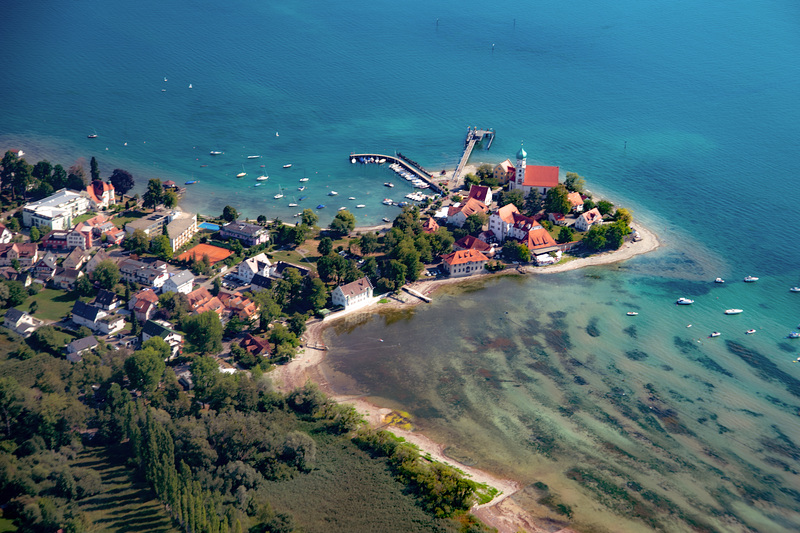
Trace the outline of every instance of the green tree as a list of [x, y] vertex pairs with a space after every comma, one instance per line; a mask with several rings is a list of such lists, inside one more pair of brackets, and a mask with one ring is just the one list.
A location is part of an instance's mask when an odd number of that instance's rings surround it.
[[170, 291], [160, 295], [159, 298], [159, 305], [161, 308], [161, 312], [170, 320], [176, 320], [181, 321], [184, 316], [189, 312], [190, 306], [187, 295], [181, 293], [175, 293]]
[[557, 186], [550, 189], [547, 192], [545, 200], [545, 209], [550, 213], [557, 213], [566, 214], [570, 212], [572, 206], [568, 198], [569, 193], [563, 184], [558, 184]]
[[148, 249], [149, 241], [147, 234], [141, 229], [137, 229], [131, 234], [127, 234], [123, 243], [123, 247], [132, 253], [137, 254], [142, 254]]
[[525, 210], [528, 214], [533, 215], [537, 213], [541, 210], [541, 206], [542, 202], [540, 193], [538, 188], [532, 187], [528, 194], [525, 198], [525, 202], [524, 206]]
[[15, 307], [21, 305], [28, 297], [30, 295], [22, 283], [15, 281], [3, 281], [2, 283], [8, 288], [8, 295], [6, 299], [6, 305], [9, 307]]
[[602, 200], [597, 203], [597, 207], [599, 211], [602, 215], [607, 215], [613, 210], [614, 204], [606, 200]]
[[569, 191], [577, 192], [582, 193], [585, 187], [585, 178], [573, 172], [567, 172], [566, 175], [564, 184]]
[[361, 236], [359, 243], [359, 246], [362, 254], [371, 254], [378, 250], [378, 238], [376, 234], [371, 232], [368, 232]]
[[2, 426], [6, 438], [12, 437], [12, 426], [17, 420], [23, 409], [23, 392], [16, 379], [10, 376], [2, 376], [0, 379], [0, 417], [2, 420]]
[[186, 317], [182, 322], [183, 328], [186, 333], [187, 340], [202, 354], [219, 353], [222, 348], [222, 343], [223, 329], [219, 317], [215, 311], [208, 311], [197, 315]]
[[602, 249], [606, 246], [606, 227], [601, 225], [593, 225], [588, 231], [581, 242], [591, 251], [598, 251]]
[[267, 220], [267, 218], [265, 215], [261, 214], [262, 215], [258, 215], [257, 219], [257, 223], [262, 225], [266, 224]]
[[109, 179], [109, 180], [114, 187], [116, 193], [121, 195], [125, 194], [134, 187], [135, 183], [134, 179], [130, 172], [122, 169], [114, 169]]
[[91, 296], [94, 292], [94, 287], [91, 281], [88, 276], [81, 276], [76, 280], [75, 287], [75, 291], [78, 295], [82, 297], [86, 297]]
[[150, 240], [150, 251], [160, 259], [166, 261], [172, 258], [173, 252], [169, 237], [165, 235], [159, 235]]
[[54, 189], [54, 190], [58, 190], [62, 188], [66, 187], [67, 183], [68, 176], [66, 171], [61, 164], [56, 164], [53, 168], [52, 174], [50, 178], [50, 183]]
[[499, 203], [501, 207], [512, 203], [516, 206], [518, 210], [522, 211], [525, 206], [525, 200], [522, 191], [519, 189], [515, 189], [511, 190], [505, 191], [500, 195]]
[[99, 263], [92, 274], [92, 278], [101, 286], [99, 287], [109, 290], [113, 290], [117, 283], [119, 283], [121, 277], [118, 266], [113, 262], [109, 260], [104, 260]]
[[216, 277], [215, 277], [212, 283], [212, 287], [210, 291], [213, 296], [217, 296], [220, 292], [222, 287], [222, 283], [219, 276], [218, 276]]
[[334, 218], [330, 225], [330, 230], [339, 235], [348, 235], [355, 227], [355, 216], [347, 210], [343, 211], [339, 211]]
[[332, 252], [333, 246], [333, 242], [331, 238], [326, 236], [321, 238], [318, 245], [317, 250], [322, 256], [327, 256]]
[[465, 187], [466, 185], [467, 189], [473, 185], [478, 185], [481, 183], [481, 179], [477, 176], [475, 174], [469, 173], [464, 176]]
[[39, 229], [35, 226], [33, 226], [30, 231], [30, 238], [32, 242], [38, 242], [41, 238], [41, 234]]
[[171, 209], [178, 205], [178, 197], [175, 191], [168, 190], [163, 192], [162, 203], [166, 208]]
[[574, 229], [567, 226], [565, 226], [560, 229], [559, 234], [557, 240], [558, 243], [564, 243], [571, 242], [574, 238]]
[[303, 335], [306, 329], [306, 323], [307, 317], [303, 314], [295, 312], [289, 319], [287, 323], [290, 331], [295, 334], [298, 338]]
[[463, 227], [469, 235], [474, 235], [480, 232], [486, 223], [488, 219], [487, 215], [484, 213], [473, 213], [467, 217]]
[[100, 179], [100, 176], [98, 164], [96, 159], [93, 155], [90, 162], [90, 175], [91, 181], [95, 181]]
[[48, 161], [42, 160], [35, 164], [32, 170], [32, 177], [40, 181], [51, 185], [50, 183], [52, 175], [53, 167]]
[[223, 210], [222, 215], [222, 219], [228, 222], [232, 222], [238, 219], [239, 214], [237, 210], [230, 205], [226, 205]]
[[319, 219], [312, 209], [307, 208], [302, 211], [301, 220], [302, 223], [310, 227], [314, 227], [318, 223]]
[[632, 215], [630, 211], [626, 208], [618, 208], [614, 214], [614, 221], [622, 221], [626, 226], [630, 226], [632, 219]]
[[152, 394], [156, 389], [164, 373], [166, 366], [161, 353], [151, 346], [132, 353], [134, 354], [125, 360], [124, 367], [132, 386], [137, 390], [141, 390], [145, 394]]
[[306, 300], [313, 311], [321, 310], [327, 302], [328, 296], [328, 292], [326, 287], [320, 278], [313, 278], [309, 284], [308, 294]]
[[483, 183], [492, 178], [494, 174], [494, 170], [492, 166], [487, 163], [483, 163], [477, 168], [476, 173], [482, 184]]
[[161, 204], [163, 199], [163, 187], [160, 179], [155, 178], [148, 181], [147, 190], [143, 196], [143, 206], [146, 208], [151, 208], [155, 210], [157, 206]]
[[7, 222], [6, 224], [8, 228], [10, 231], [15, 233], [19, 231], [20, 229], [20, 222], [18, 218], [14, 217], [10, 217]]

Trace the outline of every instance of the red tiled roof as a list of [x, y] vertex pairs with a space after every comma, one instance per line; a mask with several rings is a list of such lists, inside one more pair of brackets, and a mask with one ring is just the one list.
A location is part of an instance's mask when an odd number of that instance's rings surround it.
[[454, 243], [454, 246], [458, 247], [462, 249], [470, 249], [479, 251], [484, 252], [491, 250], [491, 246], [482, 240], [470, 235], [467, 235]]
[[510, 203], [498, 209], [497, 214], [501, 219], [508, 224], [514, 224], [514, 215], [519, 214], [519, 210], [517, 208], [513, 203]]
[[597, 208], [590, 209], [591, 210], [580, 215], [588, 224], [592, 224], [598, 221], [598, 220], [602, 220], [602, 216]]
[[468, 198], [474, 198], [486, 204], [486, 200], [490, 191], [489, 187], [485, 186], [476, 185], [472, 185], [468, 194]]
[[369, 290], [372, 286], [370, 281], [368, 277], [364, 277], [360, 279], [339, 287], [345, 296], [349, 296], [352, 297], [363, 293]]
[[583, 199], [580, 193], [576, 192], [570, 192], [568, 195], [568, 199], [572, 205], [574, 207], [579, 206], [584, 204]]
[[555, 166], [549, 166], [527, 165], [525, 169], [524, 181], [523, 185], [533, 187], [544, 187], [551, 188], [558, 185], [559, 167]]
[[474, 198], [469, 198], [462, 205], [456, 208], [451, 207], [448, 211], [448, 216], [452, 216], [459, 212], [460, 212], [467, 216], [478, 213], [485, 213], [488, 211], [488, 207], [480, 201]]
[[556, 242], [550, 234], [542, 226], [529, 231], [525, 243], [530, 250], [548, 247], [557, 246]]
[[443, 261], [449, 265], [455, 265], [473, 262], [488, 261], [488, 259], [481, 251], [470, 249], [466, 249], [453, 252], [444, 256]]
[[430, 217], [423, 223], [422, 228], [425, 233], [432, 233], [436, 232], [439, 228], [438, 223], [432, 218], [434, 217]]

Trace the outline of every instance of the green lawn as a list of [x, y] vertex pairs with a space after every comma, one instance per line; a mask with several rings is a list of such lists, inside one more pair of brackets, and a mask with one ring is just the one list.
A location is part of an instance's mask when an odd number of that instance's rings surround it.
[[92, 213], [87, 213], [74, 218], [73, 221], [73, 225], [76, 225], [87, 220], [96, 216], [96, 213], [90, 212]]
[[[305, 244], [293, 250], [284, 250], [269, 252], [272, 262], [283, 261], [299, 265], [309, 269], [316, 273], [317, 269], [316, 264], [316, 259], [319, 255], [315, 248], [312, 250]], [[306, 261], [305, 257], [309, 257]]]
[[70, 313], [76, 300], [73, 293], [67, 293], [61, 290], [53, 289], [43, 289], [37, 294], [28, 298], [23, 304], [16, 308], [27, 313], [31, 305], [35, 300], [38, 304], [38, 308], [34, 315], [36, 318], [57, 321], [62, 319]]
[[118, 532], [136, 532], [141, 531], [170, 533], [179, 531], [173, 527], [172, 522], [153, 492], [146, 483], [135, 481], [124, 464], [105, 448], [88, 448], [80, 454], [72, 466], [84, 468], [92, 468], [100, 474], [103, 484], [102, 490], [98, 494], [80, 501], [80, 509], [87, 514], [93, 525], [95, 531]]
[[149, 213], [138, 211], [127, 211], [123, 216], [119, 216], [112, 219], [111, 221], [115, 226], [119, 228], [123, 228], [126, 223], [135, 220], [144, 216]]
[[10, 519], [4, 518], [0, 518], [0, 533], [10, 533], [18, 531], [17, 527], [13, 523]]

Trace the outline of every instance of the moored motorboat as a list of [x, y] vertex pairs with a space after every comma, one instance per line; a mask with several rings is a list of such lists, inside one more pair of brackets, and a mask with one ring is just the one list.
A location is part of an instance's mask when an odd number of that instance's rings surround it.
[[395, 187], [394, 186], [394, 184], [390, 182], [386, 182], [385, 181], [384, 186], [391, 188]]
[[790, 292], [800, 292], [800, 287], [795, 286], [790, 288]]
[[329, 190], [328, 196], [334, 196], [338, 195], [338, 192], [331, 190], [330, 192]]
[[301, 182], [305, 182], [309, 181], [309, 178], [305, 177], [298, 180]]
[[350, 200], [354, 200], [357, 198], [350, 196], [352, 197], [347, 198]]
[[720, 284], [725, 283], [725, 280], [719, 277], [717, 277], [714, 281], [715, 283], [719, 283]]
[[292, 164], [286, 164], [282, 166], [284, 167], [282, 168], [291, 168], [292, 166]]
[[727, 315], [733, 315], [742, 313], [744, 311], [741, 309], [728, 309], [723, 312]]
[[94, 134], [90, 134], [86, 136], [90, 139], [98, 138], [97, 137], [99, 136], [95, 133]]
[[255, 186], [253, 187], [258, 187], [262, 185], [262, 183], [257, 183], [253, 185]]
[[357, 207], [355, 208], [365, 208], [365, 204], [359, 204], [355, 206]]
[[392, 221], [388, 218], [384, 217], [383, 216], [382, 221], [388, 223]]
[[325, 208], [325, 205], [324, 204], [320, 204], [316, 206], [316, 209], [321, 209]]
[[288, 204], [289, 207], [296, 207], [298, 204], [294, 202]]
[[259, 155], [250, 155], [246, 157], [249, 159], [254, 159], [261, 158], [261, 156]]
[[302, 201], [308, 198], [307, 196], [303, 196], [299, 198], [298, 201]]
[[306, 186], [300, 186], [299, 188], [298, 186], [298, 191], [304, 191], [306, 188]]
[[721, 333], [716, 331], [714, 331], [708, 336], [711, 337], [717, 337], [721, 335]]
[[209, 152], [211, 153], [209, 154], [214, 156], [218, 155], [222, 155], [224, 153], [221, 151], [215, 151], [217, 150]]
[[381, 202], [385, 205], [393, 205], [394, 201], [388, 198], [386, 198]]
[[192, 185], [196, 183], [197, 183], [198, 180], [190, 180], [185, 182], [185, 185]]
[[343, 206], [339, 208], [338, 211], [343, 211], [347, 209], [345, 206]]
[[757, 277], [751, 276], [747, 276], [744, 278], [744, 282], [755, 282], [759, 280], [759, 278]]
[[257, 181], [265, 181], [269, 179], [269, 176], [267, 175], [263, 175], [256, 178]]
[[626, 313], [628, 317], [629, 316], [637, 316], [639, 314], [638, 312], [630, 311]]
[[279, 199], [284, 197], [285, 196], [281, 193], [279, 193], [274, 195], [274, 199]]
[[750, 329], [746, 331], [746, 334], [751, 335], [749, 334], [753, 334], [757, 331], [754, 329]]
[[800, 338], [800, 333], [796, 332], [792, 331], [794, 332], [790, 332], [787, 336], [787, 338], [793, 339]]
[[681, 297], [676, 302], [676, 304], [681, 305], [689, 305], [694, 303], [694, 300], [692, 300], [687, 298]]

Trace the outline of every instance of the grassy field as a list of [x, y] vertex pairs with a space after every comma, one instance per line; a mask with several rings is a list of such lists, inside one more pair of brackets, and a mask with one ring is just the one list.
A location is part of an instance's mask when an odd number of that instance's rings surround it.
[[153, 492], [146, 483], [134, 480], [125, 466], [108, 453], [107, 448], [87, 448], [78, 458], [72, 466], [95, 469], [101, 476], [104, 485], [99, 494], [80, 501], [80, 508], [89, 518], [94, 525], [93, 531], [114, 532], [178, 532]]
[[43, 289], [37, 294], [28, 298], [23, 304], [16, 308], [27, 313], [34, 301], [38, 302], [38, 308], [34, 316], [39, 319], [51, 320], [56, 321], [60, 320], [69, 314], [76, 300], [73, 293], [66, 293], [62, 290], [50, 289]]
[[0, 533], [10, 533], [18, 531], [17, 527], [13, 523], [11, 520], [4, 518], [0, 518]]

